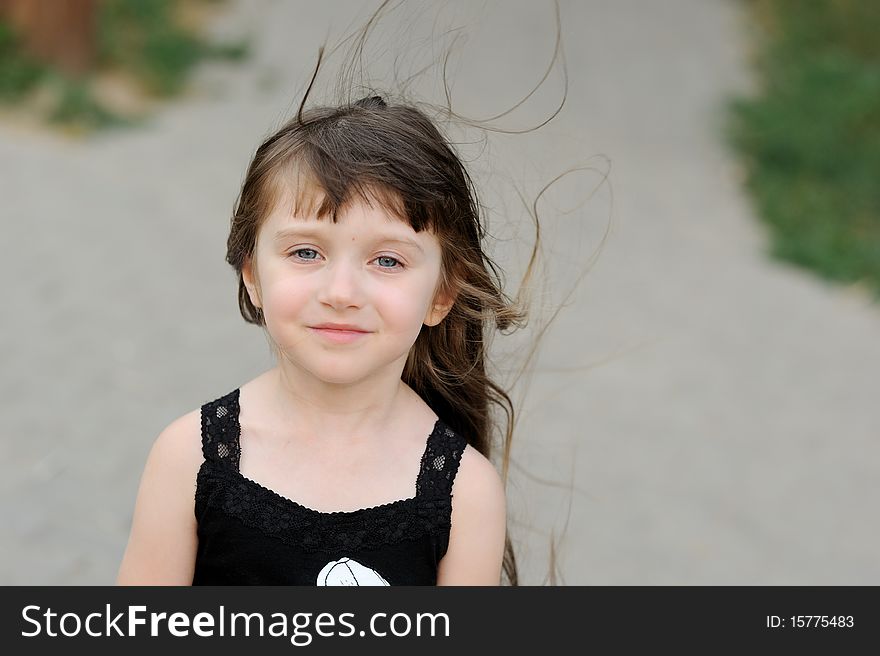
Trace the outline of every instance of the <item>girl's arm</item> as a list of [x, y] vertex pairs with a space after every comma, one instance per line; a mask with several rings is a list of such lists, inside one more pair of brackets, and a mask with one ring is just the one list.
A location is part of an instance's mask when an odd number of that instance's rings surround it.
[[438, 567], [437, 585], [478, 585], [499, 586], [500, 582], [505, 540], [506, 518], [506, 505], [504, 488], [501, 479], [492, 463], [472, 447], [468, 445], [462, 456], [453, 486], [451, 529], [448, 548]]
[[196, 476], [203, 459], [200, 440], [201, 420], [199, 411], [194, 411], [176, 420], [160, 433], [149, 454], [141, 479], [133, 516], [129, 541], [118, 572], [116, 585], [192, 585], [197, 540], [194, 500]]

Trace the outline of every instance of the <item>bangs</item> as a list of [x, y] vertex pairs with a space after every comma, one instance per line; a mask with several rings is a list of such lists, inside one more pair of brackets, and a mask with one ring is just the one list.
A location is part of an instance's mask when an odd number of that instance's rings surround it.
[[336, 224], [338, 213], [345, 210], [354, 202], [361, 200], [371, 208], [380, 207], [389, 215], [405, 223], [418, 232], [407, 209], [404, 199], [400, 193], [387, 185], [349, 171], [333, 171], [339, 175], [320, 175], [308, 162], [304, 152], [277, 168], [267, 181], [266, 198], [270, 199], [270, 212], [281, 211], [287, 215], [302, 218], [317, 218], [321, 221], [328, 216]]

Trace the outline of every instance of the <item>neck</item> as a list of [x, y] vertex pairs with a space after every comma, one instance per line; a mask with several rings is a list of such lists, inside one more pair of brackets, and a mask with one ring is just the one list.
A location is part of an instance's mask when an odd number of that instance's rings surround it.
[[326, 441], [357, 443], [373, 439], [391, 425], [405, 399], [406, 384], [400, 378], [400, 371], [381, 372], [375, 376], [349, 384], [331, 384], [303, 374], [289, 363], [281, 362], [270, 372], [268, 400], [284, 425], [296, 426], [296, 433]]

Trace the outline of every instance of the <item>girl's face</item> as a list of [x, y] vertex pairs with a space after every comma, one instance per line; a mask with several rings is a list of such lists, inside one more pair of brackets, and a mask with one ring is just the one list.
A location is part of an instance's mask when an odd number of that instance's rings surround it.
[[[448, 299], [433, 298], [441, 275], [441, 247], [436, 237], [427, 231], [418, 233], [374, 202], [371, 207], [358, 197], [338, 213], [336, 225], [328, 217], [292, 216], [283, 202], [264, 222], [257, 237], [255, 268], [249, 262], [241, 270], [253, 304], [263, 309], [267, 330], [287, 361], [328, 383], [354, 383], [381, 369], [391, 367], [399, 374], [423, 324], [437, 325], [452, 307]], [[352, 324], [365, 332], [349, 342], [313, 328], [326, 322]]]

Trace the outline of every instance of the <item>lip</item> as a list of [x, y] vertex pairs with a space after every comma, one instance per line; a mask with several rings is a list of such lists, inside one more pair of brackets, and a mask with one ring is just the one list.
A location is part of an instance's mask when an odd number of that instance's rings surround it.
[[333, 329], [317, 327], [310, 327], [311, 330], [328, 340], [335, 343], [350, 343], [364, 337], [369, 333], [365, 331]]
[[353, 324], [327, 322], [310, 327], [320, 329], [347, 331], [358, 332], [369, 332]]

